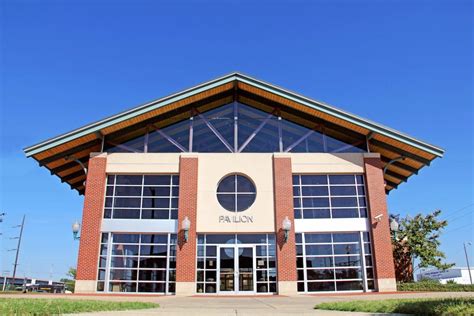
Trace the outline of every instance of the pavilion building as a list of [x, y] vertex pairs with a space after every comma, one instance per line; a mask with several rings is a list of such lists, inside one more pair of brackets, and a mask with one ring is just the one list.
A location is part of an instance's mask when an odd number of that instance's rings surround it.
[[26, 148], [24, 152], [84, 197], [84, 203], [77, 270], [76, 293], [149, 293], [182, 295], [281, 294], [340, 292], [395, 291], [396, 287], [386, 199], [388, 193], [443, 153], [442, 149], [337, 108], [238, 73], [233, 73], [115, 115]]

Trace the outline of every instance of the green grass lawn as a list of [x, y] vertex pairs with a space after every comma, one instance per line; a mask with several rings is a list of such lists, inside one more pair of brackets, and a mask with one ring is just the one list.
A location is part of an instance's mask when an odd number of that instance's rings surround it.
[[370, 300], [364, 300], [345, 302], [338, 302], [324, 303], [316, 305], [314, 309], [346, 311], [361, 312], [384, 313], [396, 313], [420, 315], [470, 315], [474, 314], [474, 298], [448, 298], [446, 299], [406, 299]]
[[0, 298], [0, 315], [34, 315], [38, 316], [43, 315], [58, 315], [62, 314], [101, 311], [131, 310], [140, 309], [155, 308], [159, 306], [158, 304], [142, 302], [115, 302], [109, 301], [87, 300], [61, 299], [45, 299], [13, 298]]

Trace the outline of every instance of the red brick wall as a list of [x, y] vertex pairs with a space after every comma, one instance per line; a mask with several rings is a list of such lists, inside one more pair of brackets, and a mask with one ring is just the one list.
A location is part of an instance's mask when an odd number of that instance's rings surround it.
[[[179, 192], [178, 215], [178, 240], [176, 278], [176, 282], [195, 282], [196, 260], [196, 221], [197, 199], [198, 167], [198, 158], [194, 157], [181, 157], [179, 169], [180, 183]], [[184, 233], [182, 230], [182, 222], [187, 215], [191, 223], [188, 242], [184, 242]]]
[[[275, 226], [277, 233], [277, 257], [278, 281], [297, 281], [296, 264], [296, 254], [295, 243], [294, 220], [293, 196], [292, 181], [292, 175], [291, 158], [283, 157], [273, 157], [273, 164], [274, 188], [275, 218]], [[287, 215], [292, 224], [292, 228], [287, 242], [284, 241], [284, 232], [282, 229], [282, 222]]]
[[[382, 279], [389, 278], [395, 278], [395, 273], [392, 249], [387, 208], [384, 179], [383, 176], [383, 165], [380, 158], [364, 158], [366, 177], [367, 196], [369, 208], [370, 220], [372, 224], [372, 238], [373, 254], [375, 262], [375, 270], [376, 278]], [[375, 221], [374, 217], [381, 214], [384, 215], [379, 223]]]
[[97, 268], [101, 235], [100, 232], [103, 213], [106, 179], [106, 167], [107, 157], [94, 157], [89, 160], [84, 202], [80, 239], [80, 243], [77, 268], [77, 280], [97, 280]]

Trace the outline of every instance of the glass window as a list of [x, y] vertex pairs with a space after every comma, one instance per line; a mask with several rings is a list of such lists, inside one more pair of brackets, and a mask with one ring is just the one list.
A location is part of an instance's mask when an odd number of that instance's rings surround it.
[[256, 196], [256, 192], [255, 185], [246, 177], [242, 175], [236, 174], [228, 175], [219, 182], [217, 190], [217, 198], [222, 207], [229, 211], [235, 211], [239, 212], [247, 209], [254, 203]]
[[314, 218], [367, 218], [366, 199], [363, 178], [361, 175], [293, 175], [294, 213], [295, 218], [311, 219]]
[[110, 233], [111, 238], [102, 238], [103, 245], [110, 245], [111, 251], [100, 258], [100, 267], [98, 273], [98, 279], [106, 281], [98, 289], [98, 291], [113, 292], [138, 292], [171, 293], [175, 291], [176, 245], [176, 234], [126, 234]]
[[177, 219], [179, 187], [179, 176], [175, 175], [109, 175], [107, 178], [107, 185], [104, 214], [104, 218], [123, 219]]
[[298, 292], [307, 292], [344, 291], [359, 291], [364, 289], [364, 284], [367, 283], [366, 290], [373, 290], [374, 274], [373, 276], [372, 256], [363, 251], [364, 247], [366, 248], [370, 242], [368, 233], [354, 232], [346, 233], [296, 233], [296, 245], [298, 284]]

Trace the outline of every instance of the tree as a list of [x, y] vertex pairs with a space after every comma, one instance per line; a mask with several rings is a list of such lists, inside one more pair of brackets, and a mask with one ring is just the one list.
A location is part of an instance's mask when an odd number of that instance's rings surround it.
[[77, 271], [76, 268], [70, 267], [67, 273], [65, 274], [69, 277], [67, 278], [62, 278], [60, 281], [65, 283], [66, 287], [66, 289], [71, 291], [74, 292], [76, 275]]
[[76, 279], [77, 269], [73, 267], [70, 267], [66, 275], [70, 277], [74, 280]]
[[[405, 282], [413, 280], [413, 274], [414, 270], [422, 268], [433, 267], [444, 270], [454, 266], [454, 264], [444, 262], [445, 254], [439, 249], [440, 243], [439, 239], [441, 231], [447, 226], [448, 222], [445, 220], [438, 220], [441, 210], [437, 210], [427, 215], [419, 214], [413, 218], [408, 216], [399, 220], [399, 230], [393, 233], [392, 239], [395, 263], [397, 270], [397, 281]], [[413, 267], [415, 259], [418, 263], [417, 267]]]

